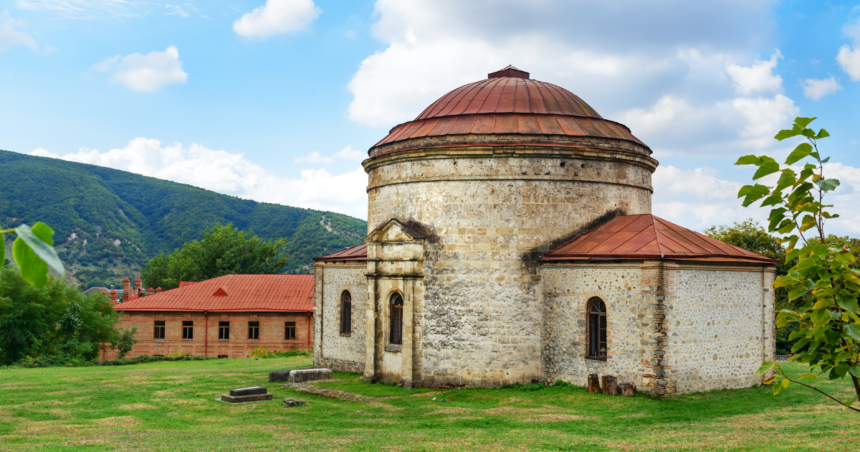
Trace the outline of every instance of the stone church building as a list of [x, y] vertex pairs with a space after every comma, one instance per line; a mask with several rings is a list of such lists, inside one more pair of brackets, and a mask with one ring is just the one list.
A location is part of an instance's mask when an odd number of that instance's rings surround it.
[[426, 108], [415, 120], [396, 126], [370, 150], [363, 166], [368, 175], [368, 234], [365, 244], [315, 259], [314, 365], [363, 373], [367, 381], [392, 381], [407, 386], [498, 386], [502, 384], [565, 381], [585, 386], [588, 374], [613, 375], [655, 395], [669, 395], [714, 389], [747, 387], [762, 381], [755, 373], [762, 361], [774, 358], [774, 261], [716, 240], [651, 215], [652, 175], [658, 164], [648, 146], [635, 137], [625, 125], [604, 118], [576, 95], [556, 85], [531, 79], [528, 73], [510, 66], [484, 79], [455, 89]]

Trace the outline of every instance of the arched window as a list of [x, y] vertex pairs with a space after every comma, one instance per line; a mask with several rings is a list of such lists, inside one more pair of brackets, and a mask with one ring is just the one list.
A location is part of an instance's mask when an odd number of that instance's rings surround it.
[[341, 319], [340, 332], [343, 334], [347, 334], [351, 333], [351, 294], [347, 291], [343, 291], [341, 298]]
[[390, 326], [390, 334], [389, 336], [391, 344], [402, 344], [402, 330], [403, 308], [403, 300], [400, 294], [395, 293], [390, 300], [391, 305], [390, 316], [391, 323]]
[[608, 345], [607, 342], [607, 327], [606, 308], [605, 303], [601, 300], [596, 298], [589, 301], [587, 308], [587, 357], [591, 359], [596, 359], [605, 360], [607, 356]]

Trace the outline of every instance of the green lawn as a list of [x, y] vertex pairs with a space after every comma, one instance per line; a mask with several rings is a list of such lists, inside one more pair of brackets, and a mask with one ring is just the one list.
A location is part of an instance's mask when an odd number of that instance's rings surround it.
[[[315, 385], [368, 396], [369, 402], [350, 402], [295, 392], [267, 382], [267, 371], [311, 364], [307, 357], [279, 359], [240, 359], [158, 363], [111, 367], [28, 369], [0, 370], [0, 451], [48, 450], [73, 446], [81, 450], [458, 450], [470, 449], [505, 450], [860, 450], [860, 416], [800, 387], [791, 387], [775, 398], [769, 388], [721, 391], [664, 399], [594, 395], [579, 388], [547, 388], [535, 391], [516, 389], [413, 390], [363, 383], [356, 374], [334, 374], [340, 380]], [[231, 406], [215, 400], [232, 387], [266, 385], [276, 401]], [[307, 407], [284, 407], [279, 400], [290, 395], [309, 402]], [[848, 383], [824, 383], [827, 388], [845, 395], [850, 391]], [[800, 372], [800, 366], [791, 365], [790, 370]]]

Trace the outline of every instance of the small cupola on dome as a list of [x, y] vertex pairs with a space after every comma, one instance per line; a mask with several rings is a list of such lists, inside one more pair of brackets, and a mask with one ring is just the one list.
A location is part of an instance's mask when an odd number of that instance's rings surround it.
[[488, 79], [498, 78], [505, 77], [511, 77], [525, 79], [527, 80], [530, 79], [530, 73], [519, 69], [511, 65], [504, 68], [494, 72], [488, 74]]

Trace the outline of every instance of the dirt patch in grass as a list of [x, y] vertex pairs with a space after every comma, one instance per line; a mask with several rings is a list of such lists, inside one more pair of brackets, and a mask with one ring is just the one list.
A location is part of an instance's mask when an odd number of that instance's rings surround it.
[[599, 418], [585, 416], [565, 414], [551, 414], [547, 415], [543, 415], [525, 418], [520, 420], [521, 422], [530, 423], [566, 422], [592, 420], [599, 420]]
[[70, 432], [77, 432], [87, 427], [83, 425], [67, 424], [62, 424], [63, 421], [35, 421], [19, 424], [20, 428], [19, 433], [28, 434], [43, 434], [47, 433], [52, 434]]
[[486, 410], [484, 410], [484, 414], [523, 414], [521, 415], [531, 414], [548, 413], [552, 411], [546, 407], [536, 408], [524, 408], [512, 406], [504, 406]]
[[438, 408], [426, 414], [429, 415], [440, 415], [459, 414], [470, 413], [475, 411], [472, 409], [460, 407], [445, 407], [443, 408]]
[[154, 392], [153, 395], [157, 396], [158, 397], [172, 397], [176, 395], [176, 394], [180, 391], [176, 389], [172, 389], [170, 390], [163, 390]]
[[137, 419], [132, 416], [116, 416], [114, 417], [110, 417], [93, 420], [96, 424], [105, 426], [106, 425], [110, 425], [126, 427], [130, 427], [139, 425], [140, 423]]
[[119, 405], [117, 408], [121, 410], [144, 410], [159, 409], [156, 406], [144, 403], [135, 403], [133, 404], [129, 404]]

